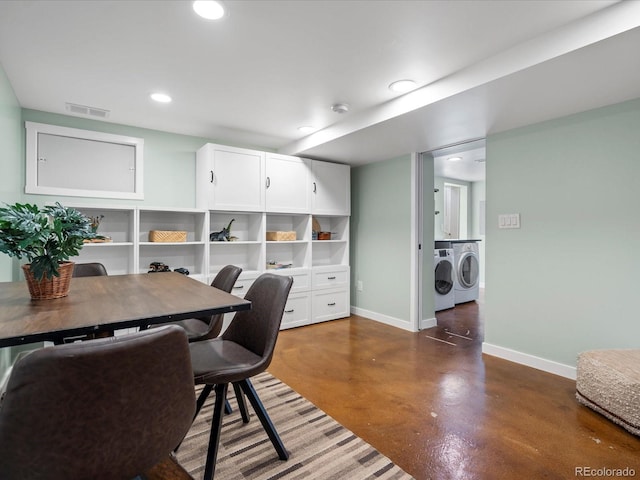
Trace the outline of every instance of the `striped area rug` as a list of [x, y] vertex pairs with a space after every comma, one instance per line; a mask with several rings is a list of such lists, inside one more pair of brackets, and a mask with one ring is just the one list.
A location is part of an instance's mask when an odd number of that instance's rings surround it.
[[[273, 422], [290, 456], [288, 461], [281, 461], [250, 406], [251, 422], [243, 425], [231, 386], [227, 395], [234, 411], [224, 417], [215, 476], [219, 480], [262, 480], [273, 479], [292, 480], [296, 479], [349, 480], [377, 479], [384, 480], [404, 480], [413, 478], [367, 443], [355, 435], [279, 380], [266, 372], [252, 378], [252, 382]], [[178, 460], [195, 479], [202, 479], [210, 428], [214, 396], [213, 392], [189, 432], [178, 452]]]

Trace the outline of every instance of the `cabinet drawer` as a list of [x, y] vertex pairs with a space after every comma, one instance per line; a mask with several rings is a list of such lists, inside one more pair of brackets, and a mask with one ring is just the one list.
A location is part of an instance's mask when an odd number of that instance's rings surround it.
[[320, 270], [315, 269], [313, 270], [312, 289], [323, 288], [340, 287], [347, 286], [349, 281], [349, 271], [347, 267], [337, 267], [330, 269], [326, 269], [324, 268]]
[[293, 277], [293, 284], [291, 289], [291, 293], [295, 293], [303, 291], [309, 291], [311, 287], [311, 277], [309, 271], [305, 270], [295, 270], [284, 269], [280, 270], [272, 270], [268, 272], [280, 275]]
[[312, 303], [313, 321], [318, 322], [346, 317], [349, 315], [349, 291], [345, 288], [337, 289], [325, 290], [313, 293]]
[[244, 296], [251, 286], [255, 280], [255, 278], [245, 278], [239, 277], [236, 282], [230, 293], [233, 295], [240, 297], [244, 297]]
[[290, 294], [286, 305], [284, 311], [281, 325], [281, 329], [289, 328], [311, 324], [311, 299], [309, 293], [293, 293]]

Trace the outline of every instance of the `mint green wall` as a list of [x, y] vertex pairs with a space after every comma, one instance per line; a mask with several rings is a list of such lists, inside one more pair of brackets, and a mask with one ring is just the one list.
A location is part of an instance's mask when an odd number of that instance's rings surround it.
[[[194, 178], [195, 174], [195, 151], [210, 140], [207, 139], [109, 123], [81, 118], [25, 109], [22, 112], [22, 120], [142, 138], [144, 139], [144, 201], [101, 199], [90, 199], [75, 197], [65, 197], [66, 203], [96, 203], [145, 205], [163, 207], [195, 207], [195, 199]], [[25, 195], [25, 199], [31, 202], [42, 203], [55, 198], [39, 195]], [[24, 168], [22, 168], [20, 177], [15, 180], [24, 186]], [[24, 164], [22, 155], [20, 162]], [[24, 131], [22, 138], [24, 144]]]
[[[0, 203], [13, 203], [20, 200], [24, 186], [24, 182], [20, 183], [22, 167], [19, 159], [23, 158], [21, 136], [22, 127], [21, 120], [21, 110], [16, 97], [2, 67], [0, 66], [0, 173]], [[12, 260], [7, 256], [0, 253], [0, 281], [12, 281]]]
[[[487, 268], [485, 341], [490, 344], [573, 366], [579, 351], [600, 348], [638, 348], [640, 344], [640, 321], [638, 317], [638, 273], [640, 269], [640, 219], [638, 214], [640, 177], [640, 99], [490, 136], [487, 142]], [[521, 228], [513, 230], [497, 229], [497, 216], [502, 213], [521, 213]]]
[[[358, 308], [395, 318], [410, 325], [410, 289], [411, 207], [411, 156], [406, 156], [351, 169], [351, 182], [352, 202], [350, 260], [351, 264], [351, 304]], [[363, 282], [363, 291], [359, 292], [356, 288], [358, 280]]]
[[[21, 109], [12, 88], [1, 65], [0, 66], [0, 203], [13, 203], [21, 200], [24, 182], [20, 183], [15, 179], [20, 178], [22, 169], [20, 159], [23, 158]], [[24, 349], [33, 348], [29, 346], [0, 348], [0, 385], [18, 353]], [[0, 254], [0, 282], [12, 281], [14, 273], [17, 269], [17, 263], [5, 254]]]

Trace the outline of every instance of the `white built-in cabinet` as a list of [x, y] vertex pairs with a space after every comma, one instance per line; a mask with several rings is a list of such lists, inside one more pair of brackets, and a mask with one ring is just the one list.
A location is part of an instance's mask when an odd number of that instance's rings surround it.
[[[235, 294], [242, 294], [259, 274], [265, 271], [293, 276], [294, 282], [283, 319], [283, 328], [291, 327], [348, 316], [350, 302], [349, 241], [350, 189], [350, 166], [283, 155], [208, 144], [197, 151], [196, 206], [210, 211], [210, 227], [212, 231], [219, 231], [234, 219], [230, 234], [235, 237], [233, 242], [211, 242], [208, 247], [210, 279], [226, 264], [231, 263], [241, 266], [243, 270]], [[247, 191], [241, 192], [233, 191], [232, 202], [219, 193], [224, 179], [215, 172], [232, 172], [237, 179], [250, 179], [247, 185], [233, 185], [234, 189]], [[296, 239], [285, 241], [265, 241], [266, 231], [296, 231]], [[333, 233], [331, 240], [313, 240], [313, 219], [320, 224], [320, 231]], [[261, 193], [255, 178], [262, 179], [263, 207], [258, 209], [255, 197]], [[272, 264], [287, 265], [290, 268], [276, 269], [268, 268]]]
[[[283, 317], [282, 328], [289, 328], [349, 316], [350, 307], [349, 232], [350, 198], [350, 166], [250, 150], [207, 144], [196, 153], [196, 209], [108, 206], [92, 205], [88, 206], [72, 205], [90, 217], [102, 217], [98, 233], [110, 237], [112, 242], [86, 244], [74, 262], [103, 262], [110, 275], [148, 272], [151, 262], [163, 262], [173, 270], [179, 267], [188, 269], [191, 277], [208, 284], [227, 263], [239, 266], [244, 270], [231, 293], [242, 297], [257, 277], [267, 271], [281, 275], [291, 275], [294, 281]], [[178, 230], [187, 232], [186, 242], [165, 243], [149, 242], [150, 230]], [[266, 241], [266, 231], [296, 231], [296, 239], [287, 241]], [[230, 242], [210, 241], [209, 234], [227, 227], [232, 220]], [[331, 232], [331, 240], [315, 240], [313, 234], [314, 219], [324, 232]], [[268, 268], [273, 263], [291, 267], [279, 269]], [[225, 320], [230, 321], [231, 313]]]
[[253, 150], [210, 144], [206, 144], [196, 153], [196, 206], [212, 210], [251, 211], [263, 211], [265, 203], [264, 197], [265, 189], [265, 153]]
[[311, 213], [311, 160], [269, 153], [266, 157], [266, 196], [265, 200], [266, 212], [291, 213]]
[[350, 215], [350, 169], [349, 165], [344, 165], [318, 161], [312, 161], [312, 213], [320, 215]]

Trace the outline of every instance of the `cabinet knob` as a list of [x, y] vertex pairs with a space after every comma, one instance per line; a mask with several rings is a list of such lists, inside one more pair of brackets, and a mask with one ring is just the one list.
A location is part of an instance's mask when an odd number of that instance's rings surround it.
[[326, 278], [329, 280], [335, 280], [336, 278], [335, 276], [331, 276]]
[[266, 177], [266, 188], [269, 188], [270, 186], [270, 177]]
[[329, 306], [334, 306], [337, 304], [334, 302], [326, 304]]
[[313, 193], [316, 193], [317, 191], [317, 186], [316, 182], [313, 182]]
[[210, 170], [210, 183], [214, 183], [214, 174], [213, 170]]
[[283, 312], [288, 313], [293, 313], [294, 311], [294, 309], [290, 309], [292, 310], [286, 310]]
[[244, 285], [240, 285], [238, 286], [234, 286], [233, 289], [243, 289], [244, 287]]

